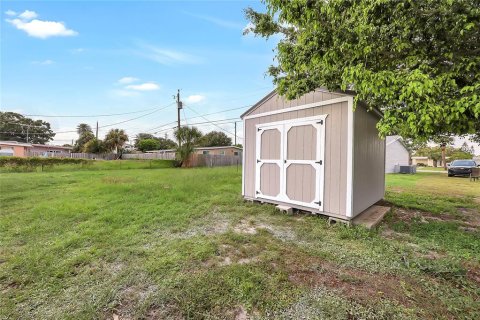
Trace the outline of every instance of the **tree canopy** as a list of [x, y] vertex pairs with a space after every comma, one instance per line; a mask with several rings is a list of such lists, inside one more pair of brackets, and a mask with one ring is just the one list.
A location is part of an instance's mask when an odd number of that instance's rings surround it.
[[174, 134], [176, 138], [179, 142], [179, 146], [177, 148], [177, 156], [182, 165], [187, 160], [194, 150], [194, 147], [198, 145], [199, 142], [202, 137], [202, 132], [198, 128], [194, 127], [181, 127], [175, 130]]
[[[73, 152], [84, 152], [85, 147], [90, 141], [95, 139], [95, 137], [92, 131], [92, 129], [90, 125], [84, 123], [80, 123], [77, 127], [77, 132], [79, 136], [79, 137], [75, 142], [73, 149]], [[91, 145], [89, 145], [88, 149], [92, 149], [95, 144]]]
[[154, 139], [143, 139], [138, 142], [138, 147], [137, 145], [138, 150], [142, 151], [143, 152], [154, 150], [159, 150], [159, 146], [160, 144], [158, 140]]
[[0, 112], [0, 140], [9, 141], [28, 142], [36, 144], [44, 144], [52, 140], [55, 135], [55, 133], [51, 130], [50, 123], [42, 120], [34, 120], [17, 113], [11, 112]]
[[232, 139], [225, 134], [224, 132], [218, 131], [211, 131], [203, 136], [200, 140], [199, 142], [199, 146], [206, 147], [224, 146], [228, 146], [232, 145]]
[[109, 151], [113, 151], [116, 153], [121, 152], [121, 150], [123, 146], [128, 140], [128, 136], [123, 129], [112, 129], [106, 134], [104, 142], [107, 150]]
[[263, 14], [250, 8], [246, 9], [246, 16], [252, 22], [245, 31], [267, 38], [278, 33], [282, 36], [276, 48], [276, 65], [269, 66], [268, 73], [273, 79], [279, 93], [289, 98], [295, 98], [323, 86], [331, 90], [355, 90], [357, 100], [364, 100], [369, 107], [381, 109], [384, 115], [378, 124], [380, 135], [399, 134], [406, 138], [429, 139], [439, 134], [471, 134], [480, 133], [480, 7], [477, 0], [418, 0], [396, 1], [373, 0], [369, 1], [337, 0], [323, 1], [301, 0], [265, 0], [267, 11]]
[[139, 146], [141, 141], [148, 139], [153, 139], [157, 141], [158, 143], [158, 147], [154, 149], [156, 149], [163, 150], [176, 148], [177, 146], [176, 142], [166, 137], [165, 138], [161, 137], [157, 137], [151, 134], [145, 133], [140, 133], [138, 134], [137, 134], [134, 140], [134, 144], [135, 148], [141, 150]]

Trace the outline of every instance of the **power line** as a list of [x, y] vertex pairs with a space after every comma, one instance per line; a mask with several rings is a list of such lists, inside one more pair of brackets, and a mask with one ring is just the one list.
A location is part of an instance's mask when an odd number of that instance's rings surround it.
[[188, 105], [184, 105], [190, 110], [197, 114], [201, 117], [208, 122], [209, 122], [217, 127], [223, 131], [229, 134], [234, 136], [235, 135], [230, 132], [224, 129], [218, 125], [214, 123], [209, 120], [204, 116], [199, 114], [199, 113], [189, 106]]
[[106, 117], [124, 115], [131, 114], [140, 113], [153, 110], [157, 108], [155, 107], [156, 108], [151, 108], [137, 111], [121, 113], [108, 114], [88, 115], [51, 115], [31, 114], [22, 114], [22, 116], [33, 117], [41, 117], [62, 118], [78, 118], [99, 117]]
[[[99, 128], [104, 128], [109, 127], [120, 124], [136, 120], [152, 114], [159, 111], [163, 110], [169, 107], [175, 103], [172, 103], [168, 105], [163, 107], [158, 108], [155, 110], [146, 114], [136, 117], [122, 121], [111, 124], [97, 127]], [[68, 133], [77, 132], [77, 130], [67, 130], [69, 131], [64, 131], [52, 132], [49, 134], [53, 133], [57, 134], [62, 133]], [[35, 133], [29, 133], [32, 134], [48, 134], [46, 133], [42, 132], [39, 132]], [[5, 133], [18, 133], [16, 132], [2, 132]]]

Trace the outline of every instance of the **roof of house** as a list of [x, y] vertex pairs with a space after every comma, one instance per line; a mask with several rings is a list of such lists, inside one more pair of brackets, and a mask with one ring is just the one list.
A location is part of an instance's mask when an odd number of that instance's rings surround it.
[[242, 148], [235, 146], [218, 146], [216, 147], [197, 147], [193, 149], [198, 150], [210, 150], [221, 149], [234, 148], [240, 150], [242, 150]]
[[408, 151], [408, 149], [402, 137], [398, 135], [394, 135], [392, 136], [387, 136], [386, 139], [386, 146], [388, 146], [392, 144], [397, 141]]
[[51, 145], [36, 144], [26, 143], [15, 141], [0, 141], [0, 145], [19, 146], [30, 147], [49, 148], [63, 149], [67, 150], [71, 150], [73, 148], [71, 147], [67, 147]]
[[30, 147], [33, 146], [29, 143], [25, 143], [14, 141], [0, 141], [0, 145], [4, 145], [19, 146], [23, 146]]
[[[212, 150], [223, 149], [232, 148], [240, 150], [244, 150], [242, 148], [235, 146], [219, 146], [215, 147], [195, 147], [194, 150]], [[146, 151], [146, 153], [161, 153], [176, 152], [176, 149], [163, 149], [161, 150], [154, 150]]]

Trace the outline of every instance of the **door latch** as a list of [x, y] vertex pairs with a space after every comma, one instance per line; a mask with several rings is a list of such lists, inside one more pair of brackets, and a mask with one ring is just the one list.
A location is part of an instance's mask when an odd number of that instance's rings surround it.
[[320, 205], [319, 206], [323, 205], [322, 204], [322, 202], [320, 201], [316, 202], [313, 203]]
[[323, 165], [323, 161], [321, 160], [314, 162], [317, 163], [321, 165]]

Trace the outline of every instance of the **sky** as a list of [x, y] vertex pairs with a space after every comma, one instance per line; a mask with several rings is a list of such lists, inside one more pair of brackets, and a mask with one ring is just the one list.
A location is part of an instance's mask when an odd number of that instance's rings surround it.
[[[179, 88], [184, 106], [181, 116], [182, 124], [195, 125], [205, 133], [214, 130], [223, 131], [234, 140], [234, 122], [240, 120], [238, 116], [273, 89], [272, 79], [266, 75], [266, 70], [274, 61], [274, 50], [279, 38], [274, 36], [268, 40], [241, 34], [248, 23], [243, 10], [248, 7], [264, 11], [264, 5], [258, 1], [25, 1], [0, 1], [1, 20], [0, 25], [0, 110], [17, 112], [50, 122], [56, 134], [53, 144], [70, 143], [77, 138], [75, 127], [80, 123], [88, 123], [94, 128], [98, 120], [100, 139], [112, 128], [125, 129], [132, 143], [136, 133], [145, 132], [172, 138], [177, 114], [173, 96]], [[237, 122], [237, 143], [243, 143], [242, 122]], [[464, 140], [456, 138], [456, 146], [461, 145]], [[214, 125], [207, 122], [225, 120]], [[477, 154], [480, 154], [480, 146], [475, 145]], [[86, 117], [68, 117], [64, 116], [90, 116]]]
[[[222, 130], [233, 138], [235, 120], [239, 121], [239, 115], [273, 89], [272, 80], [264, 74], [274, 58], [273, 50], [278, 40], [266, 40], [242, 33], [247, 24], [243, 10], [248, 7], [262, 9], [263, 5], [258, 1], [145, 1], [47, 1], [37, 2], [1, 1], [1, 73], [0, 106], [2, 111], [12, 111], [30, 115], [62, 116], [115, 114], [146, 111], [107, 117], [31, 117], [49, 121], [57, 134], [53, 142], [57, 144], [69, 143], [78, 136], [73, 131], [78, 123], [85, 122], [94, 127], [99, 122], [99, 137], [103, 137], [109, 129], [118, 127], [126, 130], [132, 139], [139, 131], [172, 136], [172, 128], [178, 116], [172, 96], [180, 89], [181, 99], [185, 105], [181, 115], [182, 123], [192, 124], [216, 120], [237, 118], [219, 126], [198, 124], [201, 131]], [[237, 143], [242, 143], [242, 124], [237, 122]], [[221, 111], [240, 107], [244, 108], [226, 112]], [[114, 126], [109, 125], [140, 117]], [[197, 115], [216, 113], [202, 118]]]

